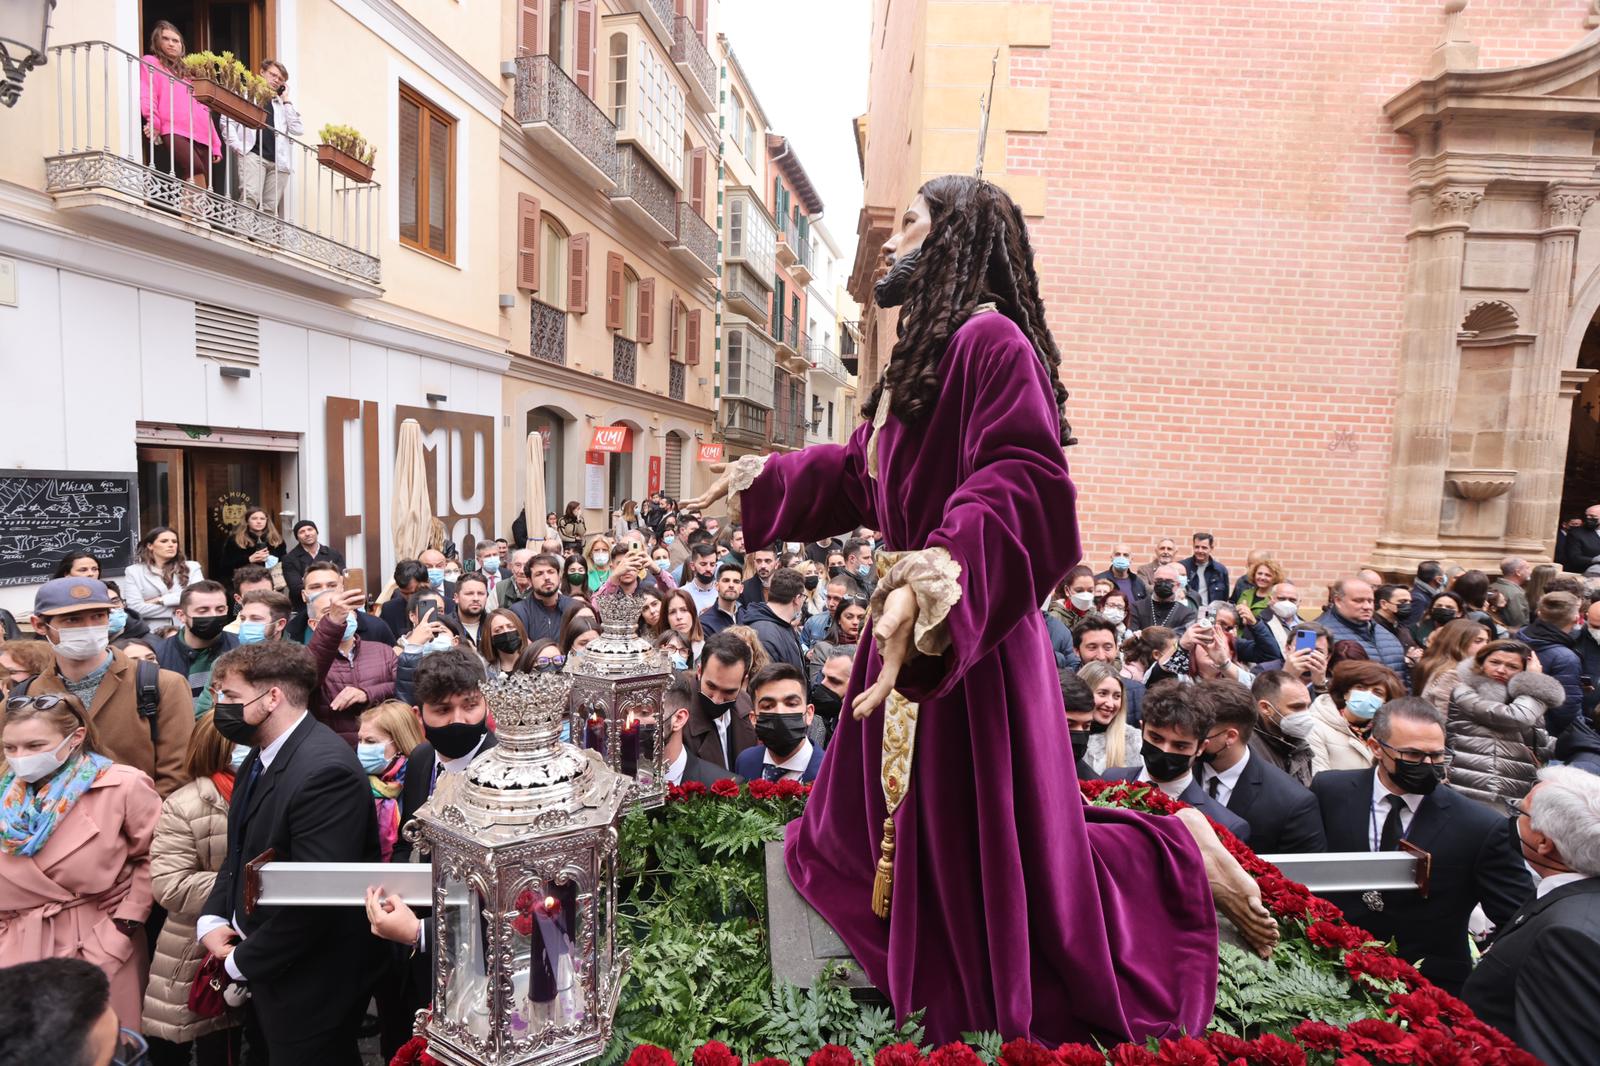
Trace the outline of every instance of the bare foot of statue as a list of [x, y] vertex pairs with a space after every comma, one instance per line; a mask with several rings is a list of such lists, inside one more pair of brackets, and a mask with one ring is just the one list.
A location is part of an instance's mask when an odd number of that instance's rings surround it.
[[1193, 836], [1200, 849], [1216, 907], [1239, 931], [1249, 946], [1263, 958], [1269, 958], [1279, 939], [1279, 931], [1276, 923], [1262, 902], [1259, 886], [1225, 848], [1204, 815], [1196, 809], [1186, 807], [1176, 815]]

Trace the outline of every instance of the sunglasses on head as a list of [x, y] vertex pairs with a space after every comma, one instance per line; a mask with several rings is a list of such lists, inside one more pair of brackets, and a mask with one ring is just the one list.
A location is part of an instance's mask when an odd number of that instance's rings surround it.
[[22, 695], [9, 697], [5, 703], [7, 711], [13, 711], [31, 707], [40, 710], [47, 711], [64, 705], [80, 722], [84, 722], [84, 716], [74, 701], [64, 694], [47, 693], [36, 695]]

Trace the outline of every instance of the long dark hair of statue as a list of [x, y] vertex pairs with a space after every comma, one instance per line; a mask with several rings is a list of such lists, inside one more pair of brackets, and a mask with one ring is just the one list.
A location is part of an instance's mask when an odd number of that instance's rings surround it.
[[970, 177], [948, 174], [929, 181], [919, 191], [929, 205], [931, 226], [913, 273], [908, 296], [900, 309], [895, 346], [884, 375], [862, 408], [866, 419], [874, 417], [886, 382], [892, 391], [891, 411], [904, 425], [916, 425], [932, 412], [942, 385], [937, 369], [951, 336], [981, 303], [991, 302], [1020, 328], [1038, 354], [1052, 382], [1059, 413], [1061, 443], [1075, 444], [1065, 412], [1068, 393], [1059, 376], [1060, 353], [1046, 324], [1025, 223], [1020, 209], [999, 186]]

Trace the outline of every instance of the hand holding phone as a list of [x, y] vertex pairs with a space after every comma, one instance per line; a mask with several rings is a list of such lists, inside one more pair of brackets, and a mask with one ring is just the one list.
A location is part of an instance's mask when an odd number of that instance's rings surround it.
[[1315, 650], [1318, 636], [1314, 630], [1303, 629], [1296, 632], [1294, 638], [1294, 647], [1297, 652], [1309, 653]]

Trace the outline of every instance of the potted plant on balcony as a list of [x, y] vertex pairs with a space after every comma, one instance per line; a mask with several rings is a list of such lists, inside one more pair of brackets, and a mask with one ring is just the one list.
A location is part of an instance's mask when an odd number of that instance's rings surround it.
[[206, 51], [184, 56], [183, 65], [192, 82], [192, 92], [195, 99], [216, 113], [224, 115], [252, 129], [261, 129], [267, 122], [266, 105], [274, 94], [270, 84], [263, 78], [252, 72], [229, 51], [218, 54]]
[[357, 130], [347, 126], [325, 125], [319, 133], [318, 159], [320, 163], [360, 183], [369, 183], [372, 178], [375, 150]]

